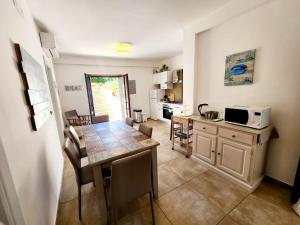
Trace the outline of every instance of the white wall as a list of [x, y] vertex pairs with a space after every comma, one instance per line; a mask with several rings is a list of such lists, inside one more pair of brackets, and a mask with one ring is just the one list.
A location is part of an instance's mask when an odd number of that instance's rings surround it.
[[[300, 141], [299, 137], [300, 131], [299, 115], [300, 109], [300, 78], [299, 74], [300, 36], [300, 25], [299, 27], [300, 16], [299, 12], [300, 6], [300, 1], [296, 0], [276, 0], [255, 9], [249, 12], [234, 18], [221, 25], [215, 27], [198, 35], [196, 42], [198, 46], [196, 50], [198, 57], [196, 64], [198, 66], [197, 73], [197, 79], [196, 102], [201, 103], [206, 102], [216, 109], [221, 109], [226, 105], [238, 104], [239, 105], [269, 105], [272, 109], [272, 123], [279, 132], [280, 139], [271, 141], [267, 163], [267, 175], [292, 185], [295, 174], [297, 162], [300, 152]], [[224, 87], [225, 58], [228, 55], [251, 49], [257, 49], [256, 55], [254, 81], [254, 85]]]
[[173, 70], [182, 69], [183, 67], [183, 54], [181, 53], [182, 54], [175, 55], [175, 56], [163, 59], [158, 62], [157, 66], [159, 69], [162, 65], [166, 64], [169, 68], [169, 70]]
[[196, 20], [184, 27], [183, 40], [183, 63], [184, 67], [183, 90], [184, 88], [183, 97], [183, 104], [187, 107], [191, 109], [191, 111], [195, 110], [198, 103], [195, 98], [197, 90], [197, 79], [198, 81], [197, 72], [197, 48], [196, 35], [203, 31], [208, 30], [233, 18], [237, 16], [250, 11], [272, 0], [231, 0], [225, 5], [221, 8], [212, 13], [206, 17], [202, 17], [198, 20]]
[[29, 119], [30, 115], [24, 96], [24, 86], [19, 72], [18, 72], [16, 55], [14, 50], [13, 43], [18, 43], [22, 46], [43, 66], [43, 54], [40, 43], [31, 14], [24, 0], [18, 0], [24, 12], [24, 18], [17, 13], [11, 0], [2, 0], [0, 11], [1, 16], [0, 25], [0, 44], [1, 48], [0, 55], [0, 82], [2, 85], [0, 89], [0, 134], [3, 144], [3, 148], [0, 148], [1, 154], [1, 160], [6, 160], [12, 181], [13, 185], [7, 185], [8, 196], [12, 205], [18, 204], [21, 210], [19, 222], [16, 224], [22, 224], [20, 220], [24, 219], [26, 225], [46, 225], [55, 224], [56, 215], [58, 204], [63, 166], [63, 158], [54, 115], [41, 127], [39, 131], [32, 131], [31, 123]]
[[[85, 79], [84, 73], [93, 74], [113, 75], [120, 74], [128, 74], [130, 80], [136, 80], [136, 88], [137, 93], [134, 95], [130, 95], [131, 103], [131, 109], [140, 108], [149, 116], [150, 112], [149, 105], [149, 91], [151, 86], [153, 69], [156, 62], [139, 60], [128, 60], [104, 58], [89, 57], [71, 56], [65, 55], [56, 61], [54, 66], [63, 111], [75, 109], [81, 114], [89, 114], [89, 109], [88, 102]], [[82, 85], [82, 91], [70, 91], [66, 92], [64, 88], [65, 85]]]

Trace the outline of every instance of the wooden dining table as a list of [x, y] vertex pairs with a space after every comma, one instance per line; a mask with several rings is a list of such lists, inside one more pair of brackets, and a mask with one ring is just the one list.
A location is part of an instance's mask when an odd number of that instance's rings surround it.
[[152, 150], [152, 169], [154, 198], [158, 198], [158, 186], [157, 163], [157, 147], [160, 143], [150, 138], [132, 127], [129, 126], [122, 121], [113, 121], [111, 122], [107, 122], [77, 127], [77, 131], [81, 132], [85, 142], [88, 159], [88, 165], [92, 167], [95, 183], [97, 201], [99, 206], [101, 222], [102, 225], [107, 224], [107, 207], [105, 199], [104, 178], [102, 175], [101, 170], [110, 166], [113, 161], [119, 159], [147, 150]]

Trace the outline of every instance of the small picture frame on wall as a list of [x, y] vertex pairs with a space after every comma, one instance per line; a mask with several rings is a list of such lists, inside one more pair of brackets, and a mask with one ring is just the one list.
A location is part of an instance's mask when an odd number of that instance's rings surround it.
[[230, 55], [226, 57], [225, 73], [224, 84], [226, 86], [247, 85], [253, 83], [254, 67], [255, 60], [256, 54], [256, 50], [254, 49]]

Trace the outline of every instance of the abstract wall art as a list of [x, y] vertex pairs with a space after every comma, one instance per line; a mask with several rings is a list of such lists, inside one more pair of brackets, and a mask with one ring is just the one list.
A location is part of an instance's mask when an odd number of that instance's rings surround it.
[[224, 85], [226, 86], [243, 85], [252, 84], [253, 82], [254, 66], [256, 49], [252, 50], [251, 50], [238, 53], [230, 55], [226, 57], [225, 74]]
[[30, 117], [33, 129], [33, 130], [37, 131], [47, 121], [50, 116], [50, 101], [49, 90], [47, 84], [45, 80], [45, 75], [42, 66], [23, 48], [19, 44], [15, 44], [15, 48], [18, 61], [18, 67], [21, 74], [24, 85], [25, 90], [24, 90], [27, 103], [29, 107], [31, 116]]

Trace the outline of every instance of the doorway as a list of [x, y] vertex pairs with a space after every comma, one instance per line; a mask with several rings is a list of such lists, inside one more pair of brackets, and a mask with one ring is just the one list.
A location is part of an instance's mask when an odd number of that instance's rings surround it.
[[128, 86], [128, 75], [105, 75], [85, 74], [86, 83], [90, 114], [93, 122], [94, 116], [108, 115], [110, 121], [123, 120], [127, 117], [131, 116], [129, 91]]

